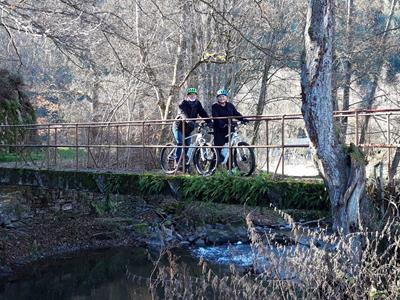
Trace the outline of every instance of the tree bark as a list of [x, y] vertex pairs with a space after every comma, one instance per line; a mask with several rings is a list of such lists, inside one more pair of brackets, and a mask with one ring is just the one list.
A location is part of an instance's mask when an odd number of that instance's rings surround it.
[[365, 168], [363, 155], [360, 150], [353, 145], [346, 149], [345, 145], [342, 145], [334, 125], [332, 95], [333, 44], [334, 28], [334, 0], [310, 0], [305, 31], [305, 51], [303, 59], [301, 79], [302, 95], [302, 111], [305, 121], [307, 131], [322, 171], [324, 180], [329, 192], [334, 229], [345, 234], [357, 231], [366, 219], [364, 208], [367, 201], [365, 190]]
[[400, 161], [400, 148], [396, 148], [395, 154], [391, 163], [389, 173], [389, 179], [393, 179], [397, 172], [397, 169], [399, 165]]
[[[350, 89], [351, 81], [352, 68], [351, 55], [353, 48], [353, 41], [352, 22], [354, 7], [354, 0], [347, 0], [347, 12], [346, 21], [345, 44], [345, 48], [346, 54], [344, 64], [344, 82], [343, 95], [342, 110], [346, 112], [349, 108]], [[348, 119], [346, 116], [341, 119], [341, 125], [342, 133], [345, 137], [347, 131]]]
[[[267, 86], [269, 71], [271, 67], [271, 61], [270, 59], [266, 59], [264, 63], [264, 67], [262, 79], [260, 92], [256, 110], [256, 115], [262, 115], [264, 111], [265, 105], [266, 107], [267, 90]], [[261, 121], [257, 120], [254, 122], [252, 144], [255, 144], [256, 139], [257, 140]]]

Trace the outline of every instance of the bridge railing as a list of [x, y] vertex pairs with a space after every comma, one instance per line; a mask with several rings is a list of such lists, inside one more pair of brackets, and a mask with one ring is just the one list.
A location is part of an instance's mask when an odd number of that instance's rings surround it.
[[[40, 124], [14, 125], [0, 125], [0, 149], [2, 160], [16, 167], [34, 167], [43, 169], [72, 168], [78, 170], [87, 169], [142, 172], [160, 170], [159, 151], [168, 142], [174, 142], [171, 129], [172, 125], [176, 120], [149, 120], [118, 122]], [[303, 116], [299, 114], [245, 116], [250, 122], [245, 131], [249, 143], [253, 140], [254, 132], [258, 133], [251, 146], [256, 152], [258, 168], [270, 172], [291, 175], [308, 175], [301, 172], [306, 166], [312, 168], [311, 149], [305, 133]], [[339, 111], [334, 113], [338, 131], [345, 132], [345, 142], [362, 146], [370, 157], [378, 157], [378, 161], [385, 163], [387, 174], [391, 174], [392, 161], [399, 163], [395, 161], [399, 146], [399, 137], [400, 109], [382, 109], [378, 110]], [[368, 120], [369, 126], [364, 131], [364, 124]], [[218, 118], [232, 122], [232, 118]], [[207, 119], [187, 119], [198, 121]], [[314, 176], [317, 170], [313, 169]]]

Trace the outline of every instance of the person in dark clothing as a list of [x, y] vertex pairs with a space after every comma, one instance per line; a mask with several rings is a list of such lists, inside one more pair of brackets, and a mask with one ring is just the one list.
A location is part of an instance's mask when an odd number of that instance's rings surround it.
[[[195, 121], [184, 121], [185, 119], [196, 118], [199, 116], [203, 118], [207, 118], [209, 117], [207, 113], [202, 106], [200, 102], [197, 98], [198, 93], [196, 88], [191, 87], [187, 89], [187, 95], [186, 99], [181, 102], [178, 107], [179, 109], [176, 119], [179, 119], [173, 123], [173, 133], [176, 140], [178, 146], [183, 146], [183, 122], [185, 122], [185, 145], [188, 146], [190, 145], [190, 138], [188, 138], [194, 129], [195, 127]], [[177, 148], [176, 162], [178, 162], [180, 158], [182, 151], [182, 147]], [[207, 125], [211, 126], [211, 120], [207, 120]], [[185, 155], [187, 152], [186, 148]]]
[[[228, 102], [228, 95], [227, 90], [221, 89], [217, 91], [217, 102], [212, 105], [212, 117], [236, 117], [235, 119], [242, 121], [243, 123], [247, 123], [248, 121], [247, 119], [243, 118], [241, 114], [237, 111], [235, 107], [232, 103]], [[228, 127], [229, 121], [228, 119], [213, 119], [214, 127], [214, 146], [222, 146], [229, 141], [227, 136], [229, 131]], [[218, 160], [220, 164], [225, 158], [221, 153], [222, 148], [216, 148], [218, 155]], [[231, 128], [231, 132], [235, 131], [234, 130], [233, 125]]]

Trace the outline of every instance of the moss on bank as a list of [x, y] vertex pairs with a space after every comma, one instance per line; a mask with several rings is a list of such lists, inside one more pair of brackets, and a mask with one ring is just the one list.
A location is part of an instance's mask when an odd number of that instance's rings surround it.
[[268, 206], [272, 204], [282, 209], [296, 209], [329, 210], [329, 199], [323, 182], [318, 180], [272, 179], [269, 174], [261, 174], [254, 177], [248, 177], [234, 176], [221, 173], [208, 177], [180, 175], [174, 176], [168, 176], [161, 174], [107, 173], [82, 171], [42, 170], [0, 168], [0, 177], [4, 178], [3, 183], [7, 184], [40, 185], [49, 188], [72, 189], [84, 191], [99, 192], [105, 194], [125, 194], [146, 196], [161, 195], [173, 195], [185, 201], [198, 201], [214, 203], [239, 204], [245, 204], [251, 206]]
[[329, 210], [329, 200], [324, 184], [320, 181], [311, 181], [288, 179], [272, 179], [269, 174], [262, 174], [251, 178], [238, 176], [231, 176], [221, 173], [211, 177], [185, 176], [181, 176], [175, 179], [180, 181], [180, 190], [185, 200], [197, 200], [221, 203], [238, 204], [246, 204], [252, 206], [264, 206], [273, 204], [283, 209], [291, 208], [296, 209], [306, 209]]
[[106, 174], [104, 179], [109, 183], [114, 182], [115, 184], [111, 192], [122, 193], [136, 193], [145, 196], [171, 193], [172, 186], [176, 187], [178, 195], [185, 201], [197, 201], [217, 203], [236, 204], [245, 204], [251, 206], [268, 206], [271, 204], [283, 209], [296, 209], [329, 210], [329, 198], [322, 181], [313, 180], [277, 179], [272, 179], [269, 174], [263, 174], [253, 177], [232, 176], [223, 173], [219, 173], [210, 177], [180, 175], [174, 176], [167, 176], [159, 174]]

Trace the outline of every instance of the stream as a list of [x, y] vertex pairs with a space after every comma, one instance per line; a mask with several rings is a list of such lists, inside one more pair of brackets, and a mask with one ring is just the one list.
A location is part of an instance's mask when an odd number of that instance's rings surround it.
[[[153, 263], [158, 257], [157, 251], [149, 251], [144, 248], [135, 248], [131, 249], [115, 249], [83, 253], [76, 256], [66, 256], [60, 259], [37, 263], [32, 265], [15, 279], [0, 283], [0, 300], [18, 299], [55, 299], [59, 300], [68, 299], [76, 299], [83, 300], [96, 299], [100, 300], [139, 299], [143, 300], [151, 298], [148, 288], [148, 280], [153, 268]], [[258, 265], [266, 264], [265, 258], [254, 256], [250, 245], [239, 243], [232, 245], [227, 245], [178, 249], [174, 250], [174, 254], [179, 257], [179, 261], [184, 263], [190, 267], [194, 274], [199, 272], [198, 262], [202, 257], [214, 271], [220, 274], [229, 270], [229, 265], [232, 264], [240, 268], [250, 267], [255, 260]], [[287, 255], [276, 248], [271, 247], [270, 250], [282, 255]]]
[[[124, 299], [151, 299], [148, 289], [148, 279], [153, 269], [153, 262], [147, 258], [151, 255], [153, 260], [157, 259], [157, 251], [150, 252], [144, 248], [107, 250], [83, 253], [77, 256], [66, 256], [60, 259], [47, 261], [34, 264], [15, 278], [2, 283], [0, 282], [0, 300], [39, 299], [55, 299], [59, 300], [68, 299], [77, 299], [81, 300], [92, 299], [111, 299], [115, 300]], [[229, 246], [191, 248], [174, 250], [174, 254], [180, 257], [180, 261], [185, 263], [196, 272], [200, 257], [204, 258], [216, 272], [220, 273], [226, 271], [231, 263], [241, 266], [251, 265], [251, 249], [249, 245], [238, 244]]]

